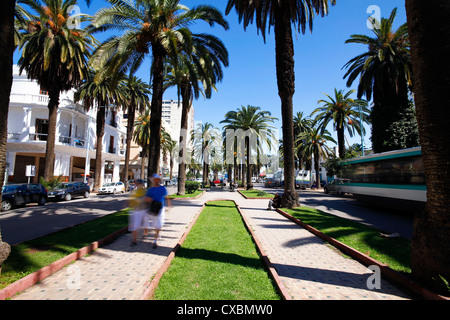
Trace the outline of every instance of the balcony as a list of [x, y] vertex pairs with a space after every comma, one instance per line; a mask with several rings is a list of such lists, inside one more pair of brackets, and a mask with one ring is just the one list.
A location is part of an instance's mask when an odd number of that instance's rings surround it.
[[11, 103], [32, 104], [47, 106], [49, 101], [49, 96], [47, 95], [37, 95], [29, 94], [15, 93], [11, 93], [10, 97], [10, 101]]

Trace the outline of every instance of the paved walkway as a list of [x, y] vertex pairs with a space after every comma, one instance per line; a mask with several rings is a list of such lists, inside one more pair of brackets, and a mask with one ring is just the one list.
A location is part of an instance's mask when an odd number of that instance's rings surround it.
[[231, 199], [236, 201], [245, 215], [268, 257], [276, 269], [289, 293], [293, 299], [374, 300], [410, 299], [406, 294], [386, 281], [382, 280], [381, 289], [371, 290], [367, 289], [367, 280], [373, 274], [366, 267], [352, 259], [344, 257], [321, 240], [274, 211], [266, 211], [268, 200], [245, 199], [236, 192], [222, 191], [209, 191], [197, 200], [173, 200], [173, 206], [166, 216], [166, 225], [162, 232], [162, 238], [157, 249], [152, 249], [152, 237], [130, 248], [131, 234], [125, 234], [112, 243], [77, 261], [69, 266], [59, 271], [13, 298], [19, 300], [136, 300], [142, 295], [150, 280], [161, 266], [203, 204], [207, 201], [218, 199]]

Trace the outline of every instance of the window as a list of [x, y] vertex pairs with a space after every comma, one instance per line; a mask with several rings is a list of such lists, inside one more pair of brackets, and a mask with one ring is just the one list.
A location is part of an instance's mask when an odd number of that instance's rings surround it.
[[48, 121], [49, 123], [48, 119], [36, 119], [36, 133], [34, 139], [35, 140], [43, 141], [47, 141], [48, 129], [49, 126]]

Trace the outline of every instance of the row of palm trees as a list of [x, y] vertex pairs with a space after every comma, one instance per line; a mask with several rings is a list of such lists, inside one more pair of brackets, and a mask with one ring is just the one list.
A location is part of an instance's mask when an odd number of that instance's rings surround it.
[[[29, 9], [28, 13], [21, 5], [17, 6], [18, 19], [16, 24], [18, 43], [22, 53], [19, 63], [21, 71], [25, 70], [29, 78], [36, 80], [40, 86], [49, 92], [49, 126], [44, 179], [52, 179], [56, 128], [56, 118], [60, 92], [76, 88], [75, 100], [82, 102], [86, 109], [97, 108], [97, 140], [95, 182], [94, 189], [99, 188], [102, 145], [106, 107], [124, 108], [128, 114], [126, 163], [124, 173], [125, 181], [128, 171], [129, 147], [133, 132], [135, 112], [150, 109], [150, 133], [145, 147], [148, 154], [148, 177], [158, 171], [161, 146], [161, 120], [163, 92], [169, 86], [177, 86], [183, 101], [183, 112], [181, 129], [187, 129], [187, 116], [193, 97], [198, 98], [200, 91], [209, 99], [216, 85], [223, 77], [222, 66], [228, 66], [228, 53], [223, 43], [213, 35], [192, 33], [187, 26], [197, 21], [206, 21], [210, 26], [218, 24], [227, 30], [228, 24], [219, 11], [211, 6], [202, 5], [189, 9], [175, 0], [157, 0], [132, 2], [121, 0], [108, 0], [110, 7], [101, 9], [93, 16], [68, 17], [77, 0], [20, 0], [18, 4], [25, 4]], [[133, 75], [150, 54], [152, 58], [151, 71], [151, 86], [144, 83]], [[109, 30], [122, 31], [122, 35], [114, 35], [102, 43], [97, 42], [93, 35]], [[69, 23], [70, 18], [89, 23], [85, 29]], [[150, 90], [152, 94], [149, 102]]]

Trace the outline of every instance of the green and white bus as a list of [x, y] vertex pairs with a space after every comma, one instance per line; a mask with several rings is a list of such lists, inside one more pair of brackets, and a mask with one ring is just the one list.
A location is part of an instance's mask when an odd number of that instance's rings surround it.
[[415, 209], [420, 209], [427, 201], [425, 179], [421, 148], [414, 148], [392, 151], [355, 158], [342, 161], [343, 168], [341, 178], [350, 179], [350, 183], [345, 184], [343, 192], [350, 193], [363, 200], [371, 200], [382, 201], [378, 204], [394, 204], [394, 202], [401, 205], [412, 204]]

